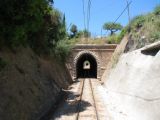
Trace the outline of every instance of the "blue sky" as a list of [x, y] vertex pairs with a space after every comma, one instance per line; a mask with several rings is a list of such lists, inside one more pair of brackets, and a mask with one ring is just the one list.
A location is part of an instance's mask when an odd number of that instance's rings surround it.
[[[120, 14], [124, 9], [126, 6], [126, 0], [90, 0], [92, 1], [91, 6], [90, 21], [90, 25], [89, 30], [92, 34], [92, 36], [97, 36], [101, 35], [101, 29], [103, 25], [105, 22], [114, 21]], [[58, 9], [63, 13], [65, 13], [67, 25], [68, 28], [70, 25], [71, 24], [76, 24], [79, 30], [83, 30], [85, 28], [84, 26], [83, 7], [82, 0], [54, 0], [54, 7]], [[160, 4], [160, 0], [132, 0], [132, 4], [131, 2], [130, 8], [130, 12], [131, 18], [132, 18], [137, 15], [144, 14], [152, 11], [157, 4]], [[125, 12], [120, 18], [117, 22], [121, 23], [124, 27], [128, 22], [128, 15], [126, 10]], [[87, 6], [88, 0], [84, 0], [85, 2], [85, 12], [87, 12]], [[105, 32], [103, 29], [102, 34], [105, 34]], [[131, 1], [131, 0], [129, 0], [127, 1]]]

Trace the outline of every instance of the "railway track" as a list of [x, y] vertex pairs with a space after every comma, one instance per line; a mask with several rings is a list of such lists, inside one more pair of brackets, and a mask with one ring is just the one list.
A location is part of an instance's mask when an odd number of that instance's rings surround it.
[[60, 105], [56, 111], [53, 115], [53, 117], [49, 120], [110, 120], [108, 119], [108, 115], [106, 112], [106, 108], [100, 94], [98, 90], [98, 86], [100, 86], [100, 84], [97, 79], [94, 79], [86, 78], [84, 79], [78, 79], [77, 82], [74, 83], [67, 92], [68, 92], [68, 96], [64, 101], [64, 102], [60, 104]]
[[[81, 90], [80, 88], [80, 93], [79, 102], [77, 106], [77, 113], [76, 120], [85, 120], [83, 119], [92, 120], [99, 120], [99, 117], [97, 109], [96, 100], [94, 94], [95, 96], [93, 88], [92, 81], [90, 78], [84, 78], [86, 79], [82, 79], [81, 82], [80, 86]], [[86, 110], [82, 111], [81, 110], [86, 106], [83, 103], [84, 101], [88, 101], [86, 102], [90, 103], [90, 105]]]
[[99, 120], [98, 111], [97, 112], [96, 100], [94, 94], [95, 96], [93, 89], [92, 83], [91, 79], [89, 79], [90, 87], [91, 87], [92, 95], [94, 103], [94, 105], [96, 116], [97, 119], [95, 120]]

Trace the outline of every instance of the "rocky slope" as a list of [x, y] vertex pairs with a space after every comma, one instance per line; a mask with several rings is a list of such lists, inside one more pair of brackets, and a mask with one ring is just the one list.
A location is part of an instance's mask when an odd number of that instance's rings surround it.
[[[57, 61], [46, 56], [40, 57], [34, 54], [32, 50], [28, 48], [23, 49], [25, 48], [17, 50], [20, 52], [12, 52], [9, 50], [1, 50], [0, 53], [1, 62], [0, 77], [0, 120], [38, 120], [50, 110], [55, 104], [58, 98], [60, 98], [62, 88], [65, 88], [72, 82], [67, 70], [64, 65], [60, 65]], [[3, 66], [2, 60], [4, 61], [5, 65]]]

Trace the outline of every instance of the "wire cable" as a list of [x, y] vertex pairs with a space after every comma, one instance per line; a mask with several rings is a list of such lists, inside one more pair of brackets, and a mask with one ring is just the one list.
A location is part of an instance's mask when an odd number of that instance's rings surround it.
[[91, 0], [88, 0], [88, 7], [87, 11], [88, 9], [87, 14], [87, 30], [89, 31], [90, 20], [90, 16], [91, 4]]
[[115, 24], [118, 20], [128, 8], [129, 6], [132, 2], [133, 1], [130, 1], [125, 8], [118, 17], [114, 22]]
[[83, 13], [84, 25], [85, 30], [86, 29], [86, 25], [85, 14], [85, 5], [84, 0], [82, 0], [83, 8]]
[[[118, 20], [128, 8], [132, 2], [133, 1], [130, 1], [121, 13], [116, 19], [113, 24], [115, 24]], [[106, 34], [108, 31], [107, 29]]]

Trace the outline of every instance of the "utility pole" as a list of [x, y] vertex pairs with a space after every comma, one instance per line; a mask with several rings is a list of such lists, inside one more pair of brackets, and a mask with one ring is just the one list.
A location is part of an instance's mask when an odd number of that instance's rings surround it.
[[[129, 26], [128, 27], [128, 33], [130, 30], [130, 12], [129, 5], [130, 5], [128, 1], [129, 0], [126, 0], [127, 5], [128, 17]], [[132, 1], [131, 0], [131, 2], [132, 2]]]
[[102, 26], [101, 28], [101, 40], [102, 38]]
[[128, 10], [127, 8], [128, 14], [128, 20], [130, 24], [130, 13], [129, 4], [128, 0], [126, 0], [127, 6]]

